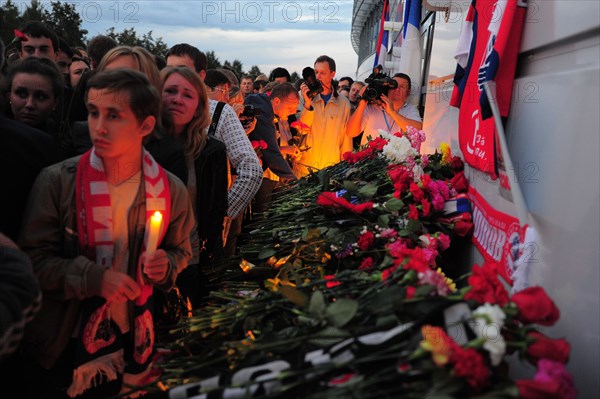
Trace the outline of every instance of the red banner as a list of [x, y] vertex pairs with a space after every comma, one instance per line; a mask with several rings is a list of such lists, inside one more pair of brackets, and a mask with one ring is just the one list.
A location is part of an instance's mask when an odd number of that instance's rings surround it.
[[472, 204], [472, 211], [474, 228], [473, 237], [473, 242], [486, 261], [486, 262], [496, 264], [498, 270], [508, 283], [512, 283], [515, 264], [519, 258], [523, 253], [521, 244], [526, 226], [522, 228], [517, 218], [499, 211], [490, 206], [480, 193], [472, 186], [469, 186], [468, 197]]
[[459, 62], [454, 80], [455, 86], [451, 105], [460, 108], [459, 119], [459, 143], [465, 161], [470, 165], [489, 174], [496, 179], [498, 173], [495, 156], [498, 149], [495, 144], [496, 129], [483, 83], [488, 81], [496, 82], [497, 101], [502, 117], [508, 116], [518, 53], [522, 30], [526, 13], [526, 0], [477, 0], [472, 2], [464, 28], [472, 31], [462, 33], [456, 58]]

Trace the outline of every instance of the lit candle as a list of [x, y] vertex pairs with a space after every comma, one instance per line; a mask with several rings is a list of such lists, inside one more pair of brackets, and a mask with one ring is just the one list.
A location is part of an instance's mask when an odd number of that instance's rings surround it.
[[158, 240], [161, 229], [163, 216], [161, 212], [157, 211], [150, 217], [150, 224], [148, 233], [147, 237], [146, 248], [146, 259], [150, 258], [153, 255], [157, 248]]

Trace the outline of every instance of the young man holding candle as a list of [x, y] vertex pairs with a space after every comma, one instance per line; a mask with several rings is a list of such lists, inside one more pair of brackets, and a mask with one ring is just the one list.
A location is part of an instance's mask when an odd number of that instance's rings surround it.
[[42, 309], [26, 329], [23, 344], [23, 372], [32, 383], [22, 387], [28, 391], [25, 397], [66, 398], [84, 394], [84, 398], [103, 398], [127, 391], [126, 385], [143, 385], [150, 369], [154, 340], [152, 309], [152, 286], [167, 290], [173, 287], [178, 272], [186, 266], [191, 255], [190, 234], [195, 220], [185, 185], [160, 167], [142, 146], [142, 139], [152, 132], [159, 112], [160, 96], [142, 73], [127, 69], [117, 69], [97, 74], [89, 80], [86, 98], [90, 136], [95, 146], [81, 157], [72, 158], [43, 170], [33, 187], [25, 215], [20, 244], [30, 257], [43, 291]]

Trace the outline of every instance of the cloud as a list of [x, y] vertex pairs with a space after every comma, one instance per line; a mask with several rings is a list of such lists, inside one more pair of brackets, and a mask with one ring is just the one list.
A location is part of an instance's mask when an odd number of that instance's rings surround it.
[[88, 37], [104, 33], [112, 26], [119, 32], [133, 27], [139, 36], [152, 30], [154, 38], [162, 38], [169, 46], [183, 42], [189, 43], [204, 51], [214, 51], [221, 62], [239, 59], [246, 70], [257, 64], [263, 72], [267, 73], [275, 67], [282, 66], [293, 72], [300, 72], [306, 65], [312, 65], [317, 56], [325, 54], [331, 56], [337, 63], [337, 76], [355, 76], [358, 58], [351, 45], [350, 35], [353, 0], [331, 1], [254, 1], [250, 0], [230, 1], [180, 1], [166, 1], [108, 2], [78, 3], [84, 23], [83, 27], [89, 31]]
[[[306, 66], [312, 66], [317, 57], [324, 54], [328, 55], [336, 61], [338, 78], [345, 75], [354, 76], [357, 64], [357, 56], [351, 46], [348, 32], [317, 30], [308, 31], [304, 30], [285, 29], [254, 31], [247, 31], [227, 30], [219, 28], [186, 28], [172, 33], [168, 31], [162, 39], [169, 43], [187, 42], [205, 51], [214, 51], [221, 61], [239, 59], [247, 70], [253, 65], [258, 65], [263, 72], [268, 73], [275, 67], [282, 66], [292, 72], [300, 72]], [[323, 37], [327, 37], [327, 42], [323, 41]]]

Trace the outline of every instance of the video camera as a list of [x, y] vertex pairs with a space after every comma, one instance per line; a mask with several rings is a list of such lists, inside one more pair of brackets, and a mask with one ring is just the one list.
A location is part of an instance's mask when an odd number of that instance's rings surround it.
[[246, 104], [243, 111], [240, 115], [240, 117], [244, 116], [242, 117], [252, 118], [258, 115], [262, 115], [262, 110], [260, 108], [256, 108], [252, 105], [250, 104]]
[[239, 115], [240, 122], [241, 122], [243, 127], [246, 128], [250, 125], [255, 117], [262, 114], [262, 110], [259, 108], [255, 108], [253, 105], [249, 104], [245, 104], [243, 112]]
[[380, 100], [382, 95], [387, 95], [390, 89], [396, 89], [398, 85], [397, 81], [382, 72], [374, 72], [364, 81], [368, 84], [362, 96], [362, 98], [366, 100], [370, 103]]
[[320, 81], [316, 77], [314, 69], [310, 67], [303, 68], [302, 74], [303, 78], [309, 89], [307, 94], [309, 98], [312, 98], [323, 91], [324, 89]]

